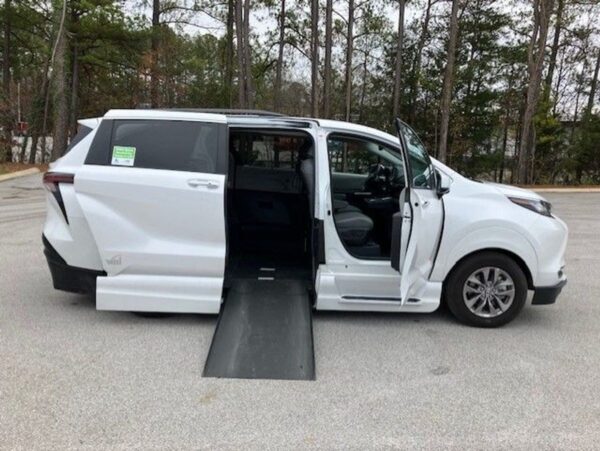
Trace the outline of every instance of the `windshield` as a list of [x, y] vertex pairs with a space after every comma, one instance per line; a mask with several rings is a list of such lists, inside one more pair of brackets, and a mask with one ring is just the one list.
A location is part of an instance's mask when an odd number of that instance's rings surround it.
[[431, 189], [435, 187], [435, 174], [433, 166], [426, 150], [422, 142], [416, 133], [405, 123], [401, 122], [400, 129], [407, 147], [407, 151], [410, 162], [411, 177], [415, 188]]

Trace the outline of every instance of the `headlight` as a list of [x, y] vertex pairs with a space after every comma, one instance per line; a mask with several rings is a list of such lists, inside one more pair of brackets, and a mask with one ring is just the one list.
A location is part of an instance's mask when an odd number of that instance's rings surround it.
[[551, 205], [548, 201], [513, 197], [508, 197], [512, 202], [520, 206], [545, 216], [552, 217], [551, 210]]

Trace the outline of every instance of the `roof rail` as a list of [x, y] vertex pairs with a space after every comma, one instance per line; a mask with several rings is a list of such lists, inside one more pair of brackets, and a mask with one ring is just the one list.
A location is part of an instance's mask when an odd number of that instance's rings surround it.
[[176, 111], [194, 112], [203, 113], [208, 113], [228, 115], [235, 116], [263, 116], [280, 117], [285, 115], [279, 113], [262, 110], [246, 109], [231, 109], [209, 108], [170, 108], [167, 110]]

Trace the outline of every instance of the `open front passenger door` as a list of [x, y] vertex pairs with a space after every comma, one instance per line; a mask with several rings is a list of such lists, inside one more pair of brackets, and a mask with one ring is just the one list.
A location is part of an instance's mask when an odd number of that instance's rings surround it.
[[401, 273], [400, 290], [401, 302], [403, 306], [410, 298], [414, 298], [429, 278], [435, 262], [443, 228], [444, 212], [443, 200], [437, 190], [437, 179], [433, 165], [422, 143], [416, 134], [407, 124], [397, 118], [396, 125], [404, 162], [406, 186], [400, 196], [400, 209], [393, 219], [391, 265]]

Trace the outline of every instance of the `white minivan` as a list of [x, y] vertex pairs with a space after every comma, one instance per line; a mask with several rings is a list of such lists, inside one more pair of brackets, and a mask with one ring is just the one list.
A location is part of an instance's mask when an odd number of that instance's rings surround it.
[[268, 286], [284, 287], [302, 281], [310, 307], [319, 310], [407, 312], [434, 312], [444, 301], [458, 320], [469, 325], [491, 327], [509, 323], [526, 304], [552, 304], [567, 281], [564, 273], [567, 226], [551, 212], [551, 205], [536, 193], [515, 187], [469, 180], [429, 156], [417, 135], [407, 124], [397, 120], [398, 137], [361, 125], [329, 120], [289, 117], [261, 111], [156, 110], [111, 110], [101, 118], [80, 120], [80, 130], [64, 156], [51, 165], [43, 180], [48, 192], [43, 242], [55, 289], [96, 294], [96, 309], [147, 312], [219, 313], [237, 280], [254, 280]]

